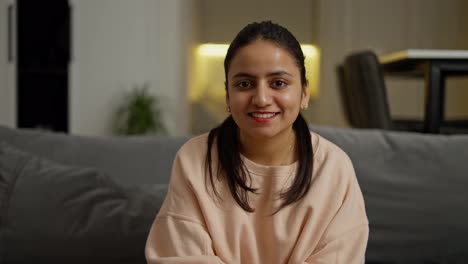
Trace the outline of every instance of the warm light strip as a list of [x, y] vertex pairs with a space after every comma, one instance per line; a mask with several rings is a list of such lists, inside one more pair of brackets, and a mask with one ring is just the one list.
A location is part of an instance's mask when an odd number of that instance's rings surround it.
[[200, 56], [213, 57], [223, 57], [226, 55], [229, 45], [227, 44], [201, 44], [198, 48], [198, 53]]
[[317, 48], [313, 45], [306, 44], [308, 45], [301, 45], [301, 50], [302, 48], [305, 57], [313, 57], [317, 56], [318, 52]]
[[[200, 56], [211, 57], [223, 57], [226, 55], [229, 45], [227, 44], [202, 44], [198, 47], [198, 51], [197, 51]], [[315, 46], [307, 44], [308, 45], [301, 45], [303, 52], [306, 57], [313, 57], [317, 55], [317, 49]]]

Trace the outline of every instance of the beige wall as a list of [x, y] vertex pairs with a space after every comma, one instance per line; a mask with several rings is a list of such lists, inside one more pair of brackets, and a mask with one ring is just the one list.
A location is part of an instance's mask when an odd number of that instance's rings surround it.
[[226, 43], [230, 43], [240, 29], [247, 24], [255, 21], [270, 20], [285, 26], [297, 37], [300, 42], [309, 43], [315, 43], [317, 39], [317, 26], [316, 21], [317, 17], [316, 10], [317, 0], [296, 0], [292, 1], [276, 0], [238, 0], [234, 1], [228, 0], [200, 0], [200, 40], [203, 42]]
[[[459, 24], [462, 25], [468, 25], [468, 1], [462, 1], [461, 8], [460, 6], [461, 13], [465, 14], [461, 16], [459, 18], [460, 21]], [[468, 49], [468, 34], [463, 34], [461, 35], [462, 41], [462, 45], [464, 49]]]

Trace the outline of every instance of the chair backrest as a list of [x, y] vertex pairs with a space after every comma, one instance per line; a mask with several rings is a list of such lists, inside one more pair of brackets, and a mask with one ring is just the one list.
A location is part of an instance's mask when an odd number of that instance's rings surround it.
[[367, 128], [392, 129], [392, 122], [389, 109], [384, 79], [382, 69], [377, 57], [373, 51], [362, 51], [347, 56], [342, 67], [341, 78], [342, 89], [343, 95], [347, 105], [348, 117], [352, 127]]
[[342, 65], [338, 65], [336, 69], [338, 84], [340, 90], [341, 100], [346, 118], [352, 127], [358, 127], [359, 121], [356, 114], [352, 115], [352, 102], [351, 98], [352, 94], [349, 94], [348, 89], [346, 89], [346, 86], [344, 78], [344, 66]]

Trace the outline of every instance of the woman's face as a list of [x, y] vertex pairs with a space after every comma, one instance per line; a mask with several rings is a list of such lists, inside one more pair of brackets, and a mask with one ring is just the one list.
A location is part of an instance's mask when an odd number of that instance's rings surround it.
[[240, 130], [241, 137], [258, 138], [273, 138], [289, 132], [293, 123], [297, 117], [301, 107], [307, 105], [309, 98], [308, 88], [302, 86], [299, 69], [290, 53], [281, 47], [271, 42], [263, 40], [256, 41], [238, 50], [231, 62], [228, 74], [228, 87], [226, 99], [232, 115]]

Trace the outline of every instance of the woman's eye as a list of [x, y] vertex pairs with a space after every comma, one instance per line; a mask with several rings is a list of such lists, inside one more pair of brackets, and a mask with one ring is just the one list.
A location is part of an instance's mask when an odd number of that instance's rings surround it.
[[273, 86], [276, 87], [282, 87], [286, 85], [286, 82], [285, 82], [281, 80], [276, 80], [273, 82]]
[[251, 86], [251, 82], [249, 81], [240, 81], [237, 85], [238, 87], [243, 88], [249, 88]]

